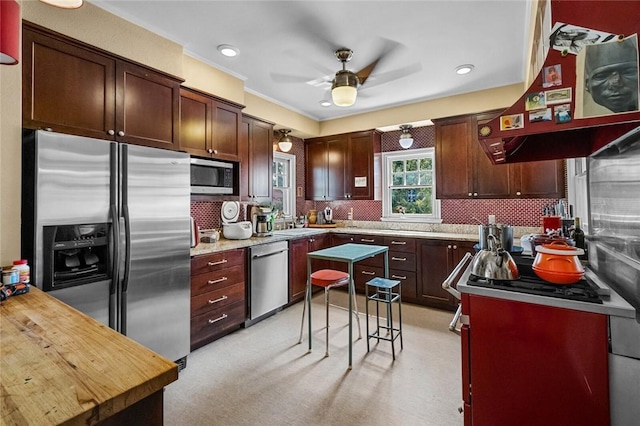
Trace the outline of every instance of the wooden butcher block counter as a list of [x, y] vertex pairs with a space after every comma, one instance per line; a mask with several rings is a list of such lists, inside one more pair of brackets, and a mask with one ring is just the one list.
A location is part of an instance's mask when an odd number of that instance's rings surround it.
[[30, 293], [11, 297], [0, 304], [0, 425], [7, 425], [85, 425], [102, 424], [106, 425], [163, 424], [163, 388], [178, 378], [178, 366], [172, 362], [37, 289], [32, 287]]

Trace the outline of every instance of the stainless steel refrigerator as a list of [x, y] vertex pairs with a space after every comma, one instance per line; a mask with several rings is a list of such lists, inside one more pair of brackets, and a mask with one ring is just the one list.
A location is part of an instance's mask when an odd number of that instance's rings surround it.
[[189, 155], [172, 151], [118, 143], [44, 131], [25, 131], [23, 139], [22, 230], [22, 251], [32, 267], [32, 283], [68, 304], [100, 321], [167, 358], [184, 366], [190, 347], [190, 184]]

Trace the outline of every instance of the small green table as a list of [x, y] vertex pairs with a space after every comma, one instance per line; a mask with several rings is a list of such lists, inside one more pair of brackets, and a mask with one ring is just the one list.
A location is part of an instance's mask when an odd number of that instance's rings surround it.
[[311, 266], [311, 259], [323, 259], [344, 262], [348, 264], [348, 273], [350, 278], [350, 282], [348, 287], [349, 301], [349, 368], [352, 369], [352, 345], [353, 333], [352, 329], [353, 315], [352, 296], [355, 292], [354, 272], [353, 266], [356, 262], [384, 253], [384, 277], [388, 279], [388, 247], [386, 246], [349, 243], [307, 253], [307, 267], [308, 271], [307, 278], [306, 298], [309, 306], [308, 314], [309, 342], [309, 350], [312, 349], [311, 301], [312, 287], [310, 284]]

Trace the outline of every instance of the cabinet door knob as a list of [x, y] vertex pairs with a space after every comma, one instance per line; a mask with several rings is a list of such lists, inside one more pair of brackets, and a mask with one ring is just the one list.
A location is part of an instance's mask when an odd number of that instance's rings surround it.
[[213, 152], [214, 154], [218, 154], [218, 150], [216, 149], [214, 149]]
[[470, 191], [468, 194], [469, 198], [470, 197], [473, 195]]
[[450, 249], [448, 250], [452, 249], [452, 245], [448, 245], [447, 248], [448, 249]]
[[121, 130], [119, 131], [118, 132], [118, 136], [119, 136], [121, 137], [125, 135], [125, 132]]
[[457, 250], [457, 245], [453, 245], [453, 249], [456, 250]]
[[521, 194], [520, 190], [519, 192], [518, 190], [516, 193], [517, 196], [520, 196]]
[[207, 148], [207, 152], [210, 154], [211, 154], [213, 153], [213, 149], [209, 148], [208, 150]]
[[51, 132], [52, 130], [53, 129], [49, 127], [45, 127], [47, 128], [42, 129], [48, 132]]
[[115, 131], [112, 129], [111, 129], [107, 131], [108, 135], [112, 135], [111, 136], [115, 135]]
[[477, 191], [476, 193], [475, 191], [473, 194], [474, 197], [477, 197], [478, 195]]

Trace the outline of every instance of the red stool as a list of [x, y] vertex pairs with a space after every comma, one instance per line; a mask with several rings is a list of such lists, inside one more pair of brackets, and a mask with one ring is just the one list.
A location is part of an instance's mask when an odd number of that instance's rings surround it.
[[[350, 281], [349, 274], [341, 271], [326, 269], [316, 271], [311, 274], [311, 285], [319, 286], [324, 288], [325, 296], [326, 318], [326, 351], [325, 356], [329, 356], [329, 290], [332, 288], [349, 285]], [[359, 317], [357, 307], [355, 292], [352, 295], [352, 301], [358, 325], [359, 338], [361, 338], [361, 333]], [[301, 343], [303, 334], [305, 313], [307, 306], [307, 298], [305, 295], [302, 318], [299, 343]], [[308, 287], [307, 288], [307, 295], [310, 290]]]

